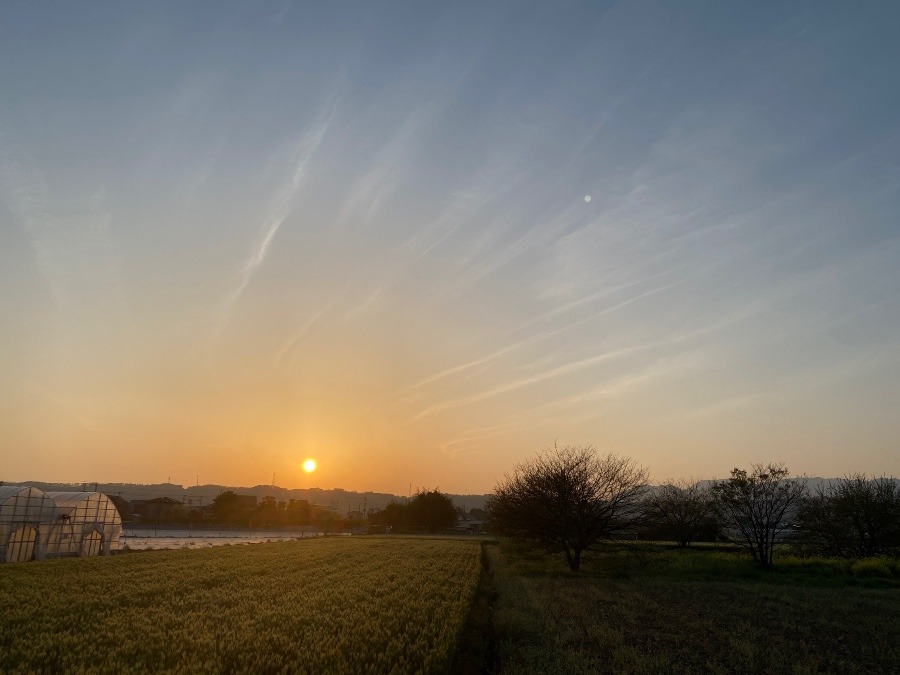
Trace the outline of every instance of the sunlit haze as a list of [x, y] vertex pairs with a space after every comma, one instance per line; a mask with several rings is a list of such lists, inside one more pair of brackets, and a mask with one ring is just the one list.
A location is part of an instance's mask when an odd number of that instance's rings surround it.
[[755, 461], [784, 461], [793, 472], [836, 477], [851, 471], [900, 475], [900, 78], [900, 6], [892, 3], [646, 3], [553, 3], [9, 3], [0, 15], [0, 479], [246, 485], [278, 485], [407, 493], [412, 485], [456, 493], [485, 493], [516, 463], [557, 442], [618, 452], [650, 467], [652, 479], [717, 477]]

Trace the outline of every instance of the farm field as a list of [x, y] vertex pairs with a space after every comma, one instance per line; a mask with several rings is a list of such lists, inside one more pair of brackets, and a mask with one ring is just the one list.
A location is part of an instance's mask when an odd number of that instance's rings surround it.
[[895, 578], [876, 578], [850, 575], [848, 563], [784, 559], [773, 573], [756, 572], [748, 556], [726, 550], [675, 551], [658, 545], [608, 544], [585, 560], [581, 573], [568, 573], [561, 555], [550, 556], [507, 543], [487, 547], [492, 572], [493, 624], [503, 672], [528, 673], [896, 673], [900, 657], [900, 581]]
[[319, 538], [312, 540], [191, 550], [154, 551], [103, 558], [58, 560], [0, 566], [0, 672], [179, 672], [438, 673], [448, 671], [480, 575], [480, 545], [474, 542], [415, 538]]

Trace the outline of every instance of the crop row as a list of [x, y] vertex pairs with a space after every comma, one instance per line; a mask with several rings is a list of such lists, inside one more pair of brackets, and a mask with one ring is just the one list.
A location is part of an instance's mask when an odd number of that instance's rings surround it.
[[470, 542], [424, 539], [336, 538], [188, 551], [159, 551], [106, 558], [58, 560], [0, 567], [0, 602], [5, 609], [0, 622], [0, 672], [355, 672], [446, 672], [468, 613], [479, 572], [480, 546]]

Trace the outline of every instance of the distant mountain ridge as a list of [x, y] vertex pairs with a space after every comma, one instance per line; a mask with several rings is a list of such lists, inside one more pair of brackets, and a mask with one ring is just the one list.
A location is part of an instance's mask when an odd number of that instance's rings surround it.
[[[253, 495], [259, 500], [267, 496], [273, 496], [279, 501], [306, 500], [315, 505], [332, 508], [344, 513], [366, 509], [382, 509], [391, 501], [403, 502], [408, 496], [374, 492], [358, 492], [339, 489], [306, 488], [292, 489], [268, 485], [258, 485], [251, 487], [230, 486], [213, 484], [190, 486], [169, 483], [153, 484], [111, 483], [55, 483], [35, 481], [0, 481], [0, 485], [19, 485], [35, 487], [43, 491], [99, 491], [109, 495], [117, 495], [129, 501], [167, 497], [196, 505], [210, 504], [216, 496], [229, 490], [238, 494]], [[460, 506], [466, 509], [483, 508], [490, 494], [449, 494], [455, 506]], [[822, 488], [827, 489], [842, 478], [806, 477], [808, 488], [812, 491]], [[710, 485], [719, 479], [700, 480], [701, 485]], [[889, 477], [896, 481], [900, 479]]]
[[[98, 491], [108, 495], [117, 495], [129, 501], [168, 497], [181, 501], [204, 505], [211, 503], [216, 496], [229, 490], [239, 494], [256, 496], [258, 501], [267, 496], [273, 496], [279, 501], [306, 500], [313, 504], [336, 509], [344, 513], [366, 509], [382, 509], [391, 501], [403, 501], [408, 497], [386, 493], [349, 491], [341, 489], [329, 489], [313, 488], [291, 489], [268, 485], [259, 485], [251, 487], [242, 487], [211, 484], [191, 486], [187, 487], [173, 483], [150, 484], [116, 483], [54, 483], [35, 481], [24, 481], [20, 482], [0, 481], [0, 485], [20, 485], [34, 487], [44, 491]], [[483, 508], [489, 495], [463, 495], [449, 494], [455, 506], [460, 506], [468, 510], [472, 508]]]

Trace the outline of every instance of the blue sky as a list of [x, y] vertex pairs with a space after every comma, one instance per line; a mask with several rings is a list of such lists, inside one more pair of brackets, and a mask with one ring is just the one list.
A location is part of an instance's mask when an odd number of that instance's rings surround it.
[[[755, 461], [783, 461], [797, 473], [836, 476], [853, 470], [898, 475], [900, 180], [899, 10], [890, 4], [782, 3], [325, 3], [13, 4], [0, 10], [0, 435], [6, 480], [164, 480], [265, 484], [276, 471], [283, 485], [405, 491], [409, 483], [457, 492], [486, 492], [505, 470], [555, 441], [627, 454], [650, 467], [654, 478], [715, 477]], [[320, 460], [314, 478], [298, 472], [307, 455]]]

